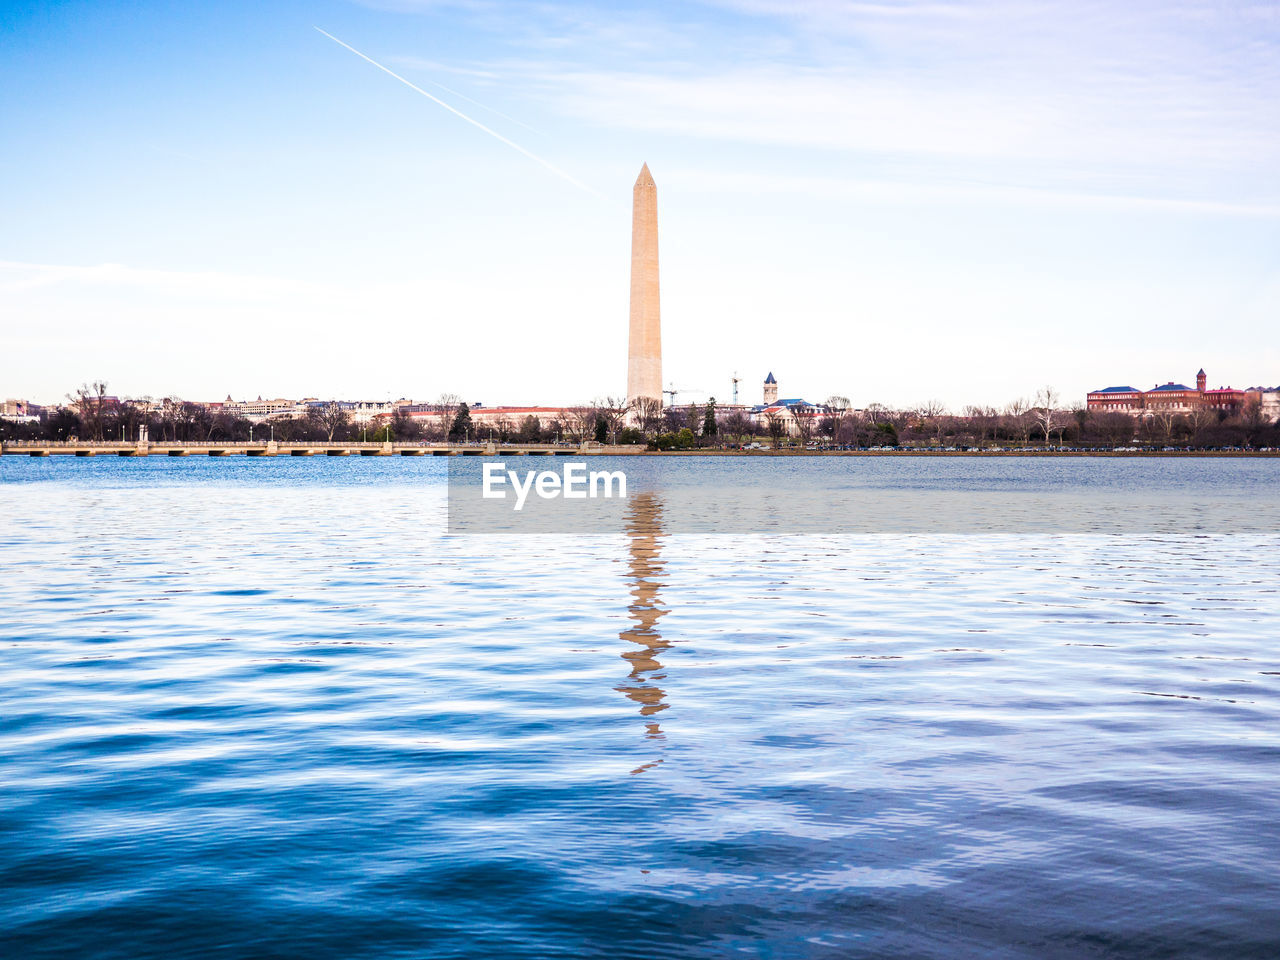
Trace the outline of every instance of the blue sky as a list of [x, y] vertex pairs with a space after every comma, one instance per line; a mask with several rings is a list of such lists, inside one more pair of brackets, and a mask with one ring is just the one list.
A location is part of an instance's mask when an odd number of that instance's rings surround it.
[[[631, 183], [646, 160], [659, 186], [665, 378], [694, 396], [727, 397], [735, 370], [750, 401], [771, 369], [787, 395], [848, 395], [856, 404], [1001, 403], [1051, 384], [1070, 400], [1104, 384], [1189, 380], [1203, 364], [1213, 385], [1280, 384], [1280, 5], [1207, 3], [922, 3], [753, 0], [628, 4], [391, 1], [363, 3], [8, 3], [0, 6], [0, 315], [5, 333], [0, 393], [50, 401], [99, 376], [121, 393], [206, 399], [263, 395], [433, 398], [445, 391], [488, 403], [575, 403], [624, 391]], [[317, 32], [317, 25], [592, 188], [583, 190], [414, 92]]]

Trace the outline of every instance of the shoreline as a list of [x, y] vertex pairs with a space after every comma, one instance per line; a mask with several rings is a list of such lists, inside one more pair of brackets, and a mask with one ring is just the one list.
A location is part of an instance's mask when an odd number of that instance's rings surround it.
[[1161, 458], [1280, 458], [1280, 449], [1236, 450], [1155, 450], [1018, 449], [952, 450], [910, 449], [854, 450], [763, 450], [703, 449], [672, 451], [653, 451], [640, 446], [517, 444], [444, 444], [341, 442], [155, 442], [151, 443], [62, 441], [11, 441], [0, 443], [0, 456], [41, 458], [53, 456], [85, 458], [101, 456], [138, 457], [216, 457], [235, 456], [260, 457], [432, 456], [443, 457], [470, 456], [490, 457], [511, 456], [622, 456], [782, 458], [807, 457], [932, 457], [1015, 458], [1036, 457]]

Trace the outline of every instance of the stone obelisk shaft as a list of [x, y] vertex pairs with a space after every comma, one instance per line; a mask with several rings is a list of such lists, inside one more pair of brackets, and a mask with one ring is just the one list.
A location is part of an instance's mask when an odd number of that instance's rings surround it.
[[656, 185], [646, 164], [642, 168], [633, 190], [633, 214], [627, 395], [629, 400], [648, 398], [662, 401], [661, 345]]

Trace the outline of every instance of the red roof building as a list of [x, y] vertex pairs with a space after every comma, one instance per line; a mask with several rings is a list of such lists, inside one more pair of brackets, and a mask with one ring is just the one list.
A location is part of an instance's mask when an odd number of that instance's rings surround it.
[[1185, 414], [1204, 408], [1231, 413], [1238, 412], [1248, 401], [1249, 391], [1223, 387], [1212, 390], [1207, 389], [1207, 375], [1202, 368], [1197, 374], [1195, 388], [1171, 381], [1144, 391], [1128, 386], [1113, 386], [1090, 392], [1087, 396], [1087, 409], [1102, 412], [1119, 412], [1134, 416], [1152, 416], [1158, 414]]

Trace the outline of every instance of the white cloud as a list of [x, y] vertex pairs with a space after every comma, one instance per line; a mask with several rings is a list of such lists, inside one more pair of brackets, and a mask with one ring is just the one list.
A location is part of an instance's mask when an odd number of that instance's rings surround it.
[[509, 6], [511, 43], [527, 54], [468, 66], [505, 79], [505, 86], [585, 125], [658, 136], [879, 157], [1016, 165], [1023, 181], [1065, 175], [1106, 185], [1125, 179], [1144, 184], [1137, 194], [1204, 195], [1205, 200], [1263, 202], [1278, 200], [1271, 171], [1280, 160], [1280, 29], [1266, 7], [1225, 8], [1204, 2], [1115, 4], [1097, 2], [845, 3], [828, 0], [716, 0], [704, 6], [720, 13], [709, 22], [676, 22], [578, 5], [542, 4], [533, 9]]

